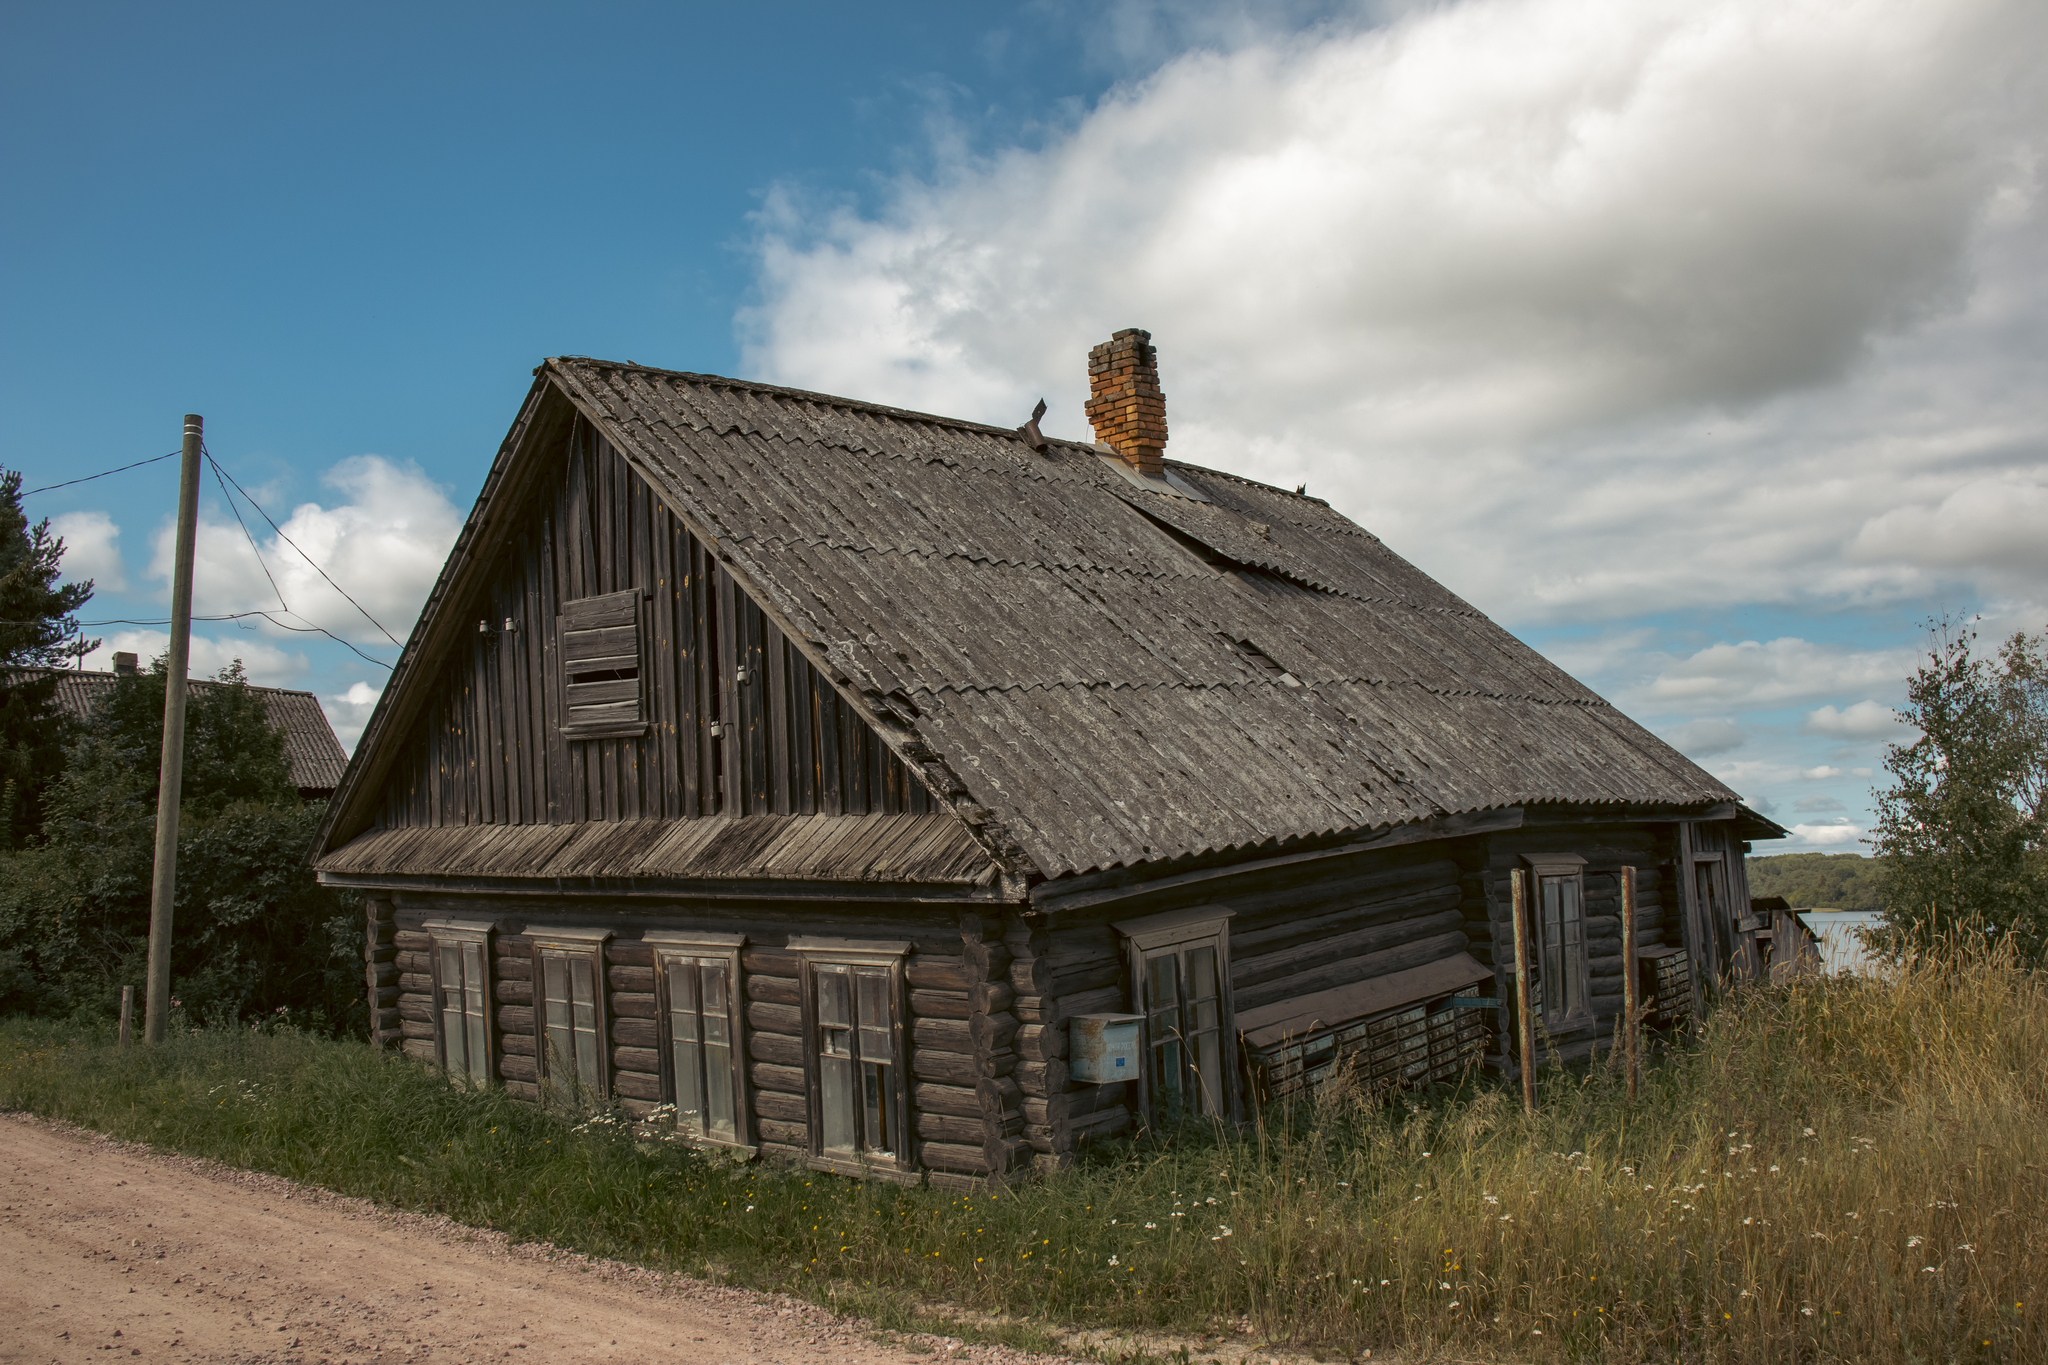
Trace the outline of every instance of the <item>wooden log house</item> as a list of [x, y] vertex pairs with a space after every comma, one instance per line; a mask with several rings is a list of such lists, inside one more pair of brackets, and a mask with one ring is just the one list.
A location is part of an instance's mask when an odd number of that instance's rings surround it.
[[[1347, 1067], [1388, 1085], [1451, 1075], [1479, 1054], [1510, 1066], [1501, 1001], [1512, 997], [1511, 878], [1528, 891], [1544, 1044], [1570, 1057], [1610, 1037], [1623, 994], [1619, 871], [1637, 868], [1638, 972], [1663, 1017], [1683, 1017], [1712, 983], [1757, 970], [1741, 856], [1749, 839], [1783, 834], [1711, 777], [1316, 498], [1166, 459], [1164, 406], [1149, 334], [1131, 329], [1090, 354], [1092, 445], [810, 393], [582, 358], [549, 359], [536, 377], [331, 806], [313, 855], [322, 881], [365, 893], [375, 1039], [528, 1098], [570, 1082], [639, 1112], [670, 1104], [695, 1138], [876, 1178], [956, 1183], [1061, 1167], [1082, 1142], [1123, 1134], [1165, 1105], [1233, 1116]], [[1069, 1074], [1070, 1020], [1100, 1013], [1142, 1018], [1136, 1082], [1085, 1084]]]

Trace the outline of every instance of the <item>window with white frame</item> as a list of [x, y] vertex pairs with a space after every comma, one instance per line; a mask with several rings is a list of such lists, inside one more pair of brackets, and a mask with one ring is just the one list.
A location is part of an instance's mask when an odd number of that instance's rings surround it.
[[1540, 986], [1544, 1027], [1554, 1031], [1592, 1022], [1590, 979], [1584, 908], [1584, 859], [1571, 855], [1541, 855], [1525, 857], [1533, 887], [1532, 903], [1537, 953], [1537, 981]]
[[1217, 905], [1114, 924], [1127, 943], [1133, 1005], [1144, 1020], [1148, 1063], [1142, 1076], [1148, 1107], [1177, 1108], [1221, 1118], [1236, 1113], [1236, 1042], [1231, 998], [1228, 929], [1233, 911]]
[[424, 926], [432, 945], [432, 967], [435, 995], [436, 1045], [440, 1063], [449, 1074], [487, 1083], [493, 1078], [489, 1008], [490, 921], [429, 920]]
[[609, 1051], [606, 1037], [604, 948], [611, 931], [574, 928], [528, 929], [534, 955], [536, 1043], [541, 1075], [566, 1091], [584, 1090], [601, 1097], [608, 1092]]
[[746, 1130], [739, 956], [745, 937], [672, 931], [649, 931], [642, 937], [654, 950], [667, 1067], [678, 1132], [713, 1143], [743, 1144]]
[[908, 1135], [908, 1086], [905, 1078], [904, 963], [911, 944], [794, 938], [789, 945], [803, 960], [810, 1103], [810, 1143], [814, 1159], [837, 1168], [913, 1170], [915, 1157]]

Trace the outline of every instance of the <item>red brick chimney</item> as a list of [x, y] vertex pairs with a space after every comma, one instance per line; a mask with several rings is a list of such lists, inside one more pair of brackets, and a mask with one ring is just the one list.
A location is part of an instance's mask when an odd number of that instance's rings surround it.
[[1124, 461], [1141, 474], [1157, 476], [1163, 472], [1163, 452], [1167, 438], [1164, 397], [1159, 385], [1156, 350], [1147, 331], [1133, 328], [1117, 331], [1109, 341], [1093, 348], [1089, 356], [1091, 395], [1084, 409], [1099, 442], [1109, 445]]

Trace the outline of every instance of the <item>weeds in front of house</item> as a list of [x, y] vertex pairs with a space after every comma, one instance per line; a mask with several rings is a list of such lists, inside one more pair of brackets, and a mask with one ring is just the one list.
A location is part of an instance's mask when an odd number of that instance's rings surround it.
[[2048, 1334], [2029, 1287], [2047, 1283], [2048, 983], [2001, 957], [1953, 953], [1912, 963], [1890, 982], [1818, 981], [1744, 993], [1716, 1012], [1700, 1038], [1659, 1061], [1632, 1107], [1611, 1071], [1547, 1073], [1538, 1118], [1524, 1120], [1515, 1094], [1482, 1084], [1384, 1107], [1337, 1087], [1240, 1135], [1190, 1127], [1095, 1156], [1063, 1176], [981, 1194], [905, 1189], [777, 1168], [636, 1136], [632, 1124], [542, 1111], [359, 1046], [279, 1031], [187, 1034], [162, 1049], [129, 1049], [21, 1023], [0, 1032], [0, 1103], [585, 1252], [804, 1295], [909, 1326], [928, 1302], [1081, 1326], [1255, 1335], [1350, 1352], [1396, 1344], [1529, 1359], [1893, 1361], [2048, 1358]]

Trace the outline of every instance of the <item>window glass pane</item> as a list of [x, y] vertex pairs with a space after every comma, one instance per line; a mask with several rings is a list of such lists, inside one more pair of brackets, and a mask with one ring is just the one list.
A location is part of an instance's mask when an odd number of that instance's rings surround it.
[[698, 979], [693, 963], [687, 959], [669, 959], [665, 974], [669, 992], [671, 1050], [675, 1081], [677, 1124], [680, 1131], [701, 1135], [705, 1132], [704, 1061], [702, 1053], [697, 993]]
[[885, 968], [862, 968], [855, 971], [859, 1025], [858, 1054], [865, 1060], [886, 1062], [892, 1054], [889, 999], [891, 972]]
[[449, 1072], [467, 1072], [467, 1059], [465, 1053], [467, 1035], [462, 1018], [460, 956], [457, 945], [451, 942], [445, 942], [440, 945], [439, 955], [441, 1000], [440, 1005], [443, 1065]]
[[1582, 1012], [1587, 1005], [1587, 969], [1580, 878], [1573, 876], [1558, 879], [1559, 891], [1562, 948], [1566, 974], [1560, 994], [1568, 1012]]
[[888, 1154], [892, 1147], [889, 1117], [894, 1107], [888, 1066], [865, 1061], [862, 1065], [862, 1087], [863, 1133], [865, 1150], [877, 1154]]
[[547, 1051], [546, 1066], [549, 1073], [568, 1079], [572, 1078], [575, 1058], [567, 964], [560, 954], [544, 952], [542, 958], [544, 1005], [544, 1032]]
[[730, 1018], [727, 1000], [727, 966], [723, 961], [699, 959], [694, 966], [700, 984], [703, 1015], [702, 1035], [707, 1045], [730, 1046]]
[[1221, 1002], [1218, 988], [1217, 949], [1214, 945], [1187, 948], [1185, 956], [1187, 1003], [1184, 1029], [1190, 1032], [1217, 1028]]
[[856, 1150], [856, 1105], [854, 1063], [849, 1057], [828, 1054], [820, 1058], [821, 1146], [826, 1151], [849, 1153]]
[[1145, 1009], [1153, 1056], [1153, 1079], [1155, 1087], [1162, 1094], [1179, 1096], [1184, 1088], [1180, 1010], [1179, 956], [1169, 949], [1150, 958], [1144, 963]]
[[580, 954], [569, 962], [576, 1047], [575, 1065], [578, 1081], [594, 1087], [599, 1084], [602, 1070], [596, 1019], [595, 986], [595, 962], [593, 957]]
[[462, 980], [465, 1021], [467, 1073], [475, 1080], [489, 1080], [487, 1072], [489, 1052], [486, 1034], [485, 997], [486, 982], [484, 944], [466, 941], [462, 946], [463, 975]]
[[1213, 1115], [1223, 1113], [1224, 1098], [1219, 1029], [1209, 1029], [1191, 1034], [1188, 1044], [1199, 1086], [1198, 1106], [1202, 1113]]

